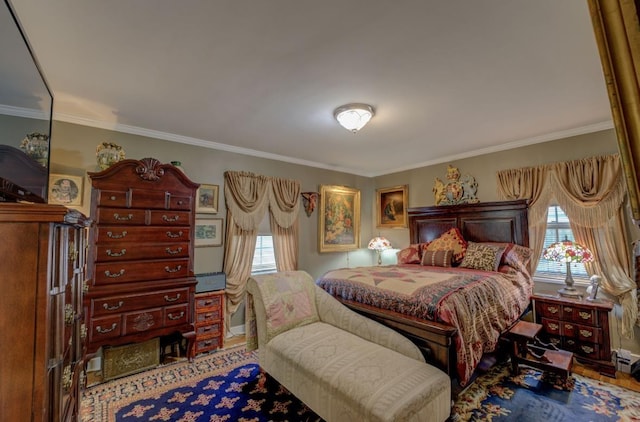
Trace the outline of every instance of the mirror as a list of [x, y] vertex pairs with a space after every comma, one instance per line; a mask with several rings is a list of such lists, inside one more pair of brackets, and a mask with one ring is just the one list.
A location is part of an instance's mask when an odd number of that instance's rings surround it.
[[46, 202], [47, 196], [50, 139], [53, 98], [16, 16], [8, 0], [4, 0], [0, 8], [0, 199], [5, 201], [24, 200], [35, 202]]

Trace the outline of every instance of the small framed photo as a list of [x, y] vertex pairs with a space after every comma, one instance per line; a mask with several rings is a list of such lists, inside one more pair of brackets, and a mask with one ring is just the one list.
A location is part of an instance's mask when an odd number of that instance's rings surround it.
[[376, 200], [377, 227], [382, 228], [404, 228], [408, 227], [408, 218], [407, 214], [408, 204], [408, 185], [402, 185], [389, 188], [376, 189], [376, 193], [377, 201]]
[[49, 174], [48, 198], [48, 202], [52, 204], [60, 204], [70, 206], [81, 206], [83, 197], [83, 177], [77, 176], [58, 174]]
[[196, 219], [195, 226], [195, 231], [194, 246], [197, 247], [218, 246], [222, 246], [223, 242], [223, 218], [204, 218], [202, 219]]
[[196, 213], [203, 213], [218, 214], [218, 204], [219, 186], [210, 184], [201, 184], [197, 191]]
[[339, 252], [355, 250], [360, 247], [360, 190], [342, 186], [321, 185], [320, 190], [319, 221], [318, 229], [319, 247], [319, 253], [330, 252]]

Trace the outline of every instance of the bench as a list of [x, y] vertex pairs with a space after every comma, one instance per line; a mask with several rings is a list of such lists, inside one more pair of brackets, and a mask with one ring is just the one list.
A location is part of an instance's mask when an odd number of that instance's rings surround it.
[[419, 349], [409, 340], [391, 329], [351, 311], [316, 285], [310, 275], [301, 270], [256, 276], [248, 280], [247, 289], [247, 344], [249, 349], [257, 347], [260, 367], [326, 421], [387, 421], [444, 421], [449, 417], [451, 408], [451, 381], [444, 372], [426, 363]]

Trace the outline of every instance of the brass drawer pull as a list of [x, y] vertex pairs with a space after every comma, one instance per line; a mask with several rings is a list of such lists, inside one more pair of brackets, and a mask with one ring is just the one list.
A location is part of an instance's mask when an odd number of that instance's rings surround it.
[[549, 329], [553, 331], [558, 331], [559, 329], [559, 325], [555, 323], [549, 323], [548, 326]]
[[163, 221], [168, 222], [174, 222], [178, 221], [180, 217], [179, 215], [175, 215], [174, 217], [170, 217], [166, 215], [163, 215], [162, 218]]
[[114, 239], [120, 239], [124, 238], [127, 234], [127, 233], [128, 232], [124, 231], [119, 234], [116, 234], [110, 231], [108, 231], [107, 234], [108, 237]]
[[115, 252], [110, 249], [107, 249], [106, 251], [106, 255], [112, 257], [121, 257], [125, 255], [126, 253], [126, 249], [121, 249], [121, 251], [119, 252]]
[[133, 219], [133, 214], [129, 214], [125, 216], [121, 216], [117, 213], [114, 213], [113, 216], [115, 220], [120, 221], [129, 221]]
[[549, 306], [547, 308], [548, 312], [552, 313], [550, 314], [555, 314], [559, 312], [559, 309], [557, 307]]
[[168, 247], [164, 250], [170, 255], [174, 255], [178, 254], [182, 252], [182, 247], [178, 247], [176, 250], [172, 250]]
[[579, 311], [579, 315], [582, 319], [587, 320], [591, 318], [591, 313], [587, 312], [585, 312], [581, 311], [580, 313]]
[[101, 326], [97, 326], [96, 328], [96, 331], [101, 334], [105, 334], [114, 331], [117, 326], [117, 323], [112, 323], [112, 324], [111, 328], [104, 328], [104, 330]]
[[87, 335], [87, 329], [86, 324], [82, 323], [80, 327], [80, 336], [82, 340], [86, 339]]
[[180, 319], [184, 316], [184, 312], [180, 312], [180, 314], [176, 316], [170, 313], [168, 314], [168, 318], [171, 320], [176, 320]]
[[593, 353], [595, 349], [591, 347], [583, 345], [580, 346], [580, 347], [585, 353], [589, 354]]
[[106, 277], [113, 278], [117, 278], [125, 274], [125, 270], [123, 269], [122, 269], [117, 273], [112, 273], [108, 270], [107, 270], [104, 272]]
[[573, 330], [574, 326], [571, 324], [565, 324], [565, 328], [569, 330]]
[[207, 300], [202, 304], [205, 306], [209, 306], [213, 304], [214, 303], [213, 300]]
[[178, 238], [182, 236], [183, 234], [183, 232], [181, 231], [176, 232], [178, 233], [174, 233], [170, 231], [167, 231], [166, 233], [167, 237], [172, 238]]
[[591, 331], [587, 330], [580, 330], [580, 334], [584, 337], [590, 337], [594, 334]]
[[62, 377], [62, 383], [63, 389], [68, 392], [72, 385], [73, 373], [71, 370], [71, 367], [72, 366], [68, 365], [64, 367]]
[[178, 293], [175, 297], [170, 297], [167, 295], [164, 296], [165, 301], [170, 302], [174, 302], [178, 300], [181, 296], [182, 295]]
[[183, 205], [184, 203], [184, 201], [180, 200], [176, 203], [179, 205]]
[[564, 311], [568, 313], [572, 313], [573, 309], [570, 307], [564, 307]]
[[104, 309], [110, 311], [116, 310], [120, 308], [121, 308], [124, 303], [123, 301], [119, 301], [117, 305], [111, 306], [107, 303], [104, 303], [103, 306]]
[[68, 326], [72, 325], [74, 320], [74, 313], [73, 306], [70, 304], [66, 304], [64, 308], [64, 312], [65, 316], [64, 315], [65, 324]]
[[169, 273], [175, 273], [181, 270], [182, 265], [179, 265], [174, 268], [173, 269], [168, 267], [169, 266], [165, 266], [165, 271]]
[[114, 201], [118, 198], [115, 196], [111, 196], [110, 195], [109, 200]]

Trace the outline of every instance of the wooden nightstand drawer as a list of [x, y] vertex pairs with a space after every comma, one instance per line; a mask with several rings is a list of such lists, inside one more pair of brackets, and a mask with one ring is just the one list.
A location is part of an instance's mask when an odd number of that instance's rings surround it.
[[196, 328], [196, 335], [198, 336], [202, 336], [203, 338], [207, 336], [213, 336], [220, 335], [221, 333], [221, 327], [222, 327], [221, 323], [216, 323], [214, 324], [198, 326]]

